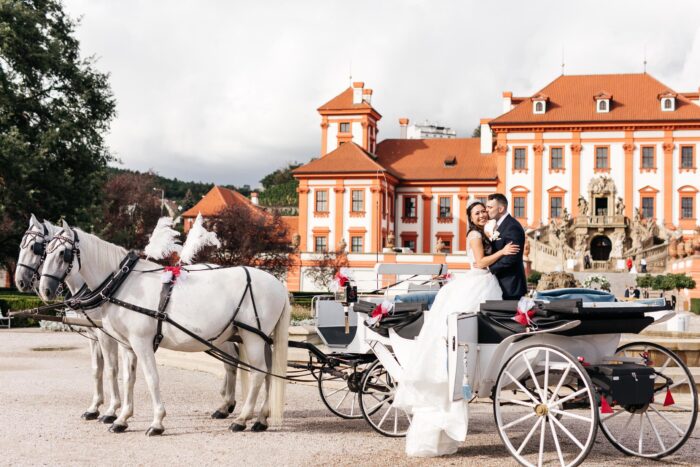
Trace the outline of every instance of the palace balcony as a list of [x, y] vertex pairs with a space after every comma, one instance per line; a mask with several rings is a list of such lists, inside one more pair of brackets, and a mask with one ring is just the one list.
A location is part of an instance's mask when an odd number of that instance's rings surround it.
[[574, 219], [574, 227], [609, 227], [613, 228], [618, 227], [626, 227], [628, 224], [628, 219], [623, 215], [600, 215], [598, 216], [579, 216]]

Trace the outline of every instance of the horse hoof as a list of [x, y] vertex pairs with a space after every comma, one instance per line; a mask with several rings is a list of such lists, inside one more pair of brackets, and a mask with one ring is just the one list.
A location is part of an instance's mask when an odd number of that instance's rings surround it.
[[112, 424], [115, 420], [116, 422], [117, 417], [116, 415], [106, 415], [99, 418], [98, 421], [105, 424]]
[[246, 428], [246, 426], [241, 424], [235, 423], [234, 423], [230, 425], [229, 429], [233, 432], [240, 432], [245, 430]]
[[260, 423], [262, 422], [257, 422], [252, 426], [251, 430], [254, 432], [259, 432], [266, 431], [268, 427], [267, 425]]
[[149, 437], [155, 436], [159, 436], [163, 434], [164, 430], [163, 428], [157, 428], [149, 427], [145, 434]]
[[89, 421], [98, 419], [99, 415], [99, 411], [95, 411], [97, 412], [86, 412], [81, 415], [81, 418]]
[[212, 419], [224, 419], [228, 417], [228, 413], [225, 413], [218, 410], [216, 410], [211, 416]]
[[228, 406], [228, 413], [230, 414], [234, 412], [236, 405], [236, 403], [235, 400], [233, 404]]
[[122, 433], [127, 430], [127, 425], [122, 425], [113, 423], [110, 427], [108, 431], [112, 433]]

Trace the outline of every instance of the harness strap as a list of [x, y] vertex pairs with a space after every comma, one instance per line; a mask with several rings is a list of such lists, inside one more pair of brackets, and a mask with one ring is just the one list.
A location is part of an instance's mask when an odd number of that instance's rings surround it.
[[156, 352], [164, 337], [162, 331], [163, 316], [167, 316], [164, 312], [169, 302], [173, 288], [175, 284], [174, 280], [172, 280], [162, 285], [158, 309], [160, 313], [157, 317], [157, 326], [156, 333], [154, 337], [153, 346], [154, 352]]
[[234, 326], [238, 327], [247, 331], [254, 333], [263, 339], [268, 345], [272, 345], [273, 341], [270, 337], [266, 335], [259, 329], [236, 320], [233, 321]]

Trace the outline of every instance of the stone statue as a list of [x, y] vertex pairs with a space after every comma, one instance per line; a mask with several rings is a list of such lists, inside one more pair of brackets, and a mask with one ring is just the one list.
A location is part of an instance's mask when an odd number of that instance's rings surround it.
[[672, 235], [670, 235], [669, 244], [669, 256], [672, 258], [677, 258], [678, 256], [678, 240], [676, 236]]
[[613, 258], [622, 258], [623, 254], [625, 234], [623, 230], [616, 230], [610, 237], [612, 245], [610, 256]]
[[700, 254], [700, 227], [696, 227], [694, 235], [692, 239], [692, 243], [694, 254]]
[[530, 243], [529, 239], [526, 239], [524, 246], [523, 254], [523, 258], [525, 259], [529, 259], [530, 248]]
[[438, 238], [437, 242], [436, 243], [436, 253], [443, 253], [443, 251], [445, 247], [445, 245], [442, 239], [443, 238]]
[[297, 233], [292, 236], [292, 240], [291, 244], [294, 249], [298, 248], [300, 244], [301, 236]]
[[578, 203], [579, 212], [581, 216], [588, 216], [588, 203], [586, 200], [583, 196], [579, 196]]
[[585, 234], [577, 234], [575, 240], [575, 250], [581, 252], [586, 248], [587, 240], [587, 235]]
[[624, 200], [620, 197], [617, 198], [617, 199], [615, 211], [616, 215], [624, 215], [625, 207]]
[[641, 222], [641, 218], [642, 218], [641, 212], [639, 208], [635, 208], [634, 211], [633, 223], [637, 223]]
[[347, 244], [344, 238], [341, 238], [341, 239], [338, 245], [338, 250], [339, 252], [343, 252], [346, 251], [347, 245]]
[[389, 232], [387, 236], [387, 238], [386, 242], [387, 248], [389, 248], [393, 249], [395, 246], [395, 237], [393, 233], [394, 232]]
[[562, 213], [561, 217], [564, 222], [568, 223], [570, 219], [570, 215], [566, 207], [564, 207], [562, 211]]

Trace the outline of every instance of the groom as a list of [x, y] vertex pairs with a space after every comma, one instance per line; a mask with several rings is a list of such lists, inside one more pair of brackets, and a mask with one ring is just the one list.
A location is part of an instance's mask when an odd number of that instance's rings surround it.
[[523, 259], [523, 255], [525, 240], [525, 232], [520, 223], [508, 213], [508, 200], [502, 193], [495, 193], [488, 196], [486, 207], [489, 217], [496, 220], [498, 236], [492, 243], [495, 252], [501, 250], [511, 241], [520, 247], [518, 254], [504, 256], [489, 267], [490, 272], [495, 275], [502, 290], [504, 300], [518, 300], [527, 293], [527, 287]]

